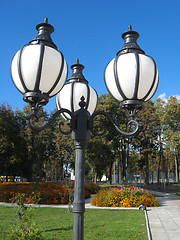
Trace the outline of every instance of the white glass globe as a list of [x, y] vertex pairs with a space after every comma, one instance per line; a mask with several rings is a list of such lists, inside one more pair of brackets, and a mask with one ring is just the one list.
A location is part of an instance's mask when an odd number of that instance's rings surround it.
[[42, 94], [48, 94], [49, 98], [55, 95], [59, 92], [63, 85], [66, 79], [67, 75], [67, 65], [61, 52], [51, 47], [39, 44], [31, 44], [24, 47], [19, 51], [15, 55], [12, 60], [11, 67], [11, 75], [14, 83], [17, 89], [23, 94], [27, 92], [39, 92]]
[[158, 73], [155, 62], [151, 57], [135, 52], [130, 52], [132, 53], [127, 53], [119, 55], [110, 62], [108, 64], [105, 69], [104, 78], [106, 86], [111, 95], [118, 101], [121, 102], [125, 100], [129, 100], [148, 101], [154, 94], [157, 88], [158, 84]]
[[[95, 110], [97, 105], [98, 97], [97, 92], [91, 87], [87, 85], [89, 84], [82, 82], [78, 82], [74, 81], [76, 82], [67, 82], [61, 90], [57, 95], [56, 100], [56, 105], [58, 110], [63, 108], [67, 109], [72, 112], [74, 112], [80, 109], [79, 103], [81, 100], [82, 95], [85, 99], [86, 105], [85, 110], [86, 108], [89, 112], [91, 116]], [[70, 116], [68, 114], [64, 113], [62, 116], [67, 120], [68, 120]]]

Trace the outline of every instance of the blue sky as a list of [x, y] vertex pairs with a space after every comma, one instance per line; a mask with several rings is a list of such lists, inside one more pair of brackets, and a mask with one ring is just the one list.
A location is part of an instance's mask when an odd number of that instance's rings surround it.
[[[103, 78], [104, 69], [107, 63], [114, 58], [123, 45], [122, 33], [128, 30], [128, 25], [131, 24], [133, 29], [141, 34], [138, 40], [139, 46], [144, 50], [146, 54], [152, 56], [155, 60], [159, 71], [160, 81], [158, 89], [154, 97], [176, 95], [180, 96], [180, 0], [110, 0], [33, 0], [29, 1], [25, 0], [0, 0], [1, 41], [0, 48], [1, 57], [0, 66], [0, 79], [1, 83], [0, 98], [0, 104], [7, 103], [15, 110], [17, 106], [21, 111], [26, 104], [22, 99], [22, 95], [18, 92], [11, 81], [10, 72], [10, 61], [14, 54], [25, 44], [34, 38], [37, 34], [36, 25], [41, 22], [47, 17], [50, 23], [54, 26], [55, 30], [52, 36], [54, 42], [62, 52], [68, 64], [69, 68], [79, 58], [81, 63], [86, 67], [83, 72], [91, 87], [95, 88], [99, 95], [103, 93], [107, 93]], [[46, 108], [48, 111], [55, 109], [55, 98], [52, 98]], [[69, 69], [69, 78], [71, 74], [71, 69]]]

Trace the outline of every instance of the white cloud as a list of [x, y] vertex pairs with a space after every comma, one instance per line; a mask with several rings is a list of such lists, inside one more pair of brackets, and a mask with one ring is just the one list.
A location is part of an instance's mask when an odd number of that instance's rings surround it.
[[180, 95], [177, 94], [175, 95], [178, 100], [180, 100]]
[[[168, 97], [166, 97], [166, 93], [164, 93], [160, 95], [157, 97], [166, 102], [167, 102], [167, 101], [170, 96]], [[177, 99], [180, 100], [180, 95], [179, 94], [177, 94], [173, 96], [176, 96]]]
[[166, 93], [164, 93], [160, 95], [157, 97], [164, 101], [167, 101]]

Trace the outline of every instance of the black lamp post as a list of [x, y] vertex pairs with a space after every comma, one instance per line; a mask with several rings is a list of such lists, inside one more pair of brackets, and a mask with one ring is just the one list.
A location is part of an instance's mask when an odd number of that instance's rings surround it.
[[[27, 45], [23, 46], [19, 52], [13, 57], [11, 65], [11, 75], [14, 83], [17, 88], [23, 95], [24, 100], [30, 103], [32, 109], [32, 113], [28, 118], [28, 123], [31, 128], [36, 131], [41, 131], [48, 127], [51, 123], [59, 114], [69, 122], [69, 130], [65, 133], [60, 126], [60, 131], [64, 134], [68, 134], [72, 132], [72, 138], [74, 141], [76, 153], [75, 172], [74, 200], [73, 205], [74, 220], [73, 233], [73, 240], [84, 240], [84, 214], [85, 210], [84, 191], [85, 148], [89, 139], [90, 131], [97, 136], [104, 134], [104, 131], [100, 133], [96, 132], [93, 125], [94, 119], [97, 115], [103, 115], [109, 119], [119, 133], [125, 136], [133, 136], [138, 130], [138, 122], [132, 119], [133, 116], [142, 105], [152, 97], [156, 90], [158, 83], [158, 74], [155, 62], [152, 58], [145, 55], [144, 51], [140, 49], [136, 42], [139, 35], [129, 27], [129, 31], [125, 32], [122, 36], [125, 41], [123, 48], [117, 53], [117, 57], [110, 62], [106, 67], [104, 75], [106, 85], [111, 95], [119, 102], [121, 106], [127, 109], [130, 115], [131, 119], [128, 124], [131, 126], [129, 132], [122, 131], [114, 122], [108, 114], [102, 111], [95, 112], [98, 97], [96, 91], [88, 85], [88, 81], [84, 77], [82, 73], [84, 66], [80, 64], [78, 59], [72, 67], [72, 76], [67, 80], [65, 85], [63, 85], [67, 75], [67, 66], [65, 61], [61, 52], [57, 51], [55, 44], [51, 40], [50, 35], [53, 31], [53, 27], [45, 21], [45, 22], [37, 25], [38, 36]], [[32, 120], [38, 116], [36, 114], [40, 106], [47, 104], [49, 97], [53, 96], [58, 93], [56, 101], [58, 110], [49, 120], [48, 122], [41, 127], [32, 124]]]

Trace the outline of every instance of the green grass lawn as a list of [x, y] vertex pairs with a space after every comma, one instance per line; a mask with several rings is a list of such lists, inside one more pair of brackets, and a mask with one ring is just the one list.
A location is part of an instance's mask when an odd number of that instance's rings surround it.
[[[84, 240], [115, 240], [117, 239], [122, 240], [148, 240], [147, 234], [145, 218], [144, 211], [132, 210], [105, 210], [87, 209], [85, 213]], [[67, 212], [67, 209], [53, 208], [45, 208], [41, 207], [34, 210], [35, 213], [34, 220], [37, 224], [37, 227], [42, 230], [45, 234], [46, 239], [51, 240], [55, 239], [68, 240], [72, 239], [73, 219], [73, 214]], [[0, 206], [0, 214], [1, 218], [0, 227], [0, 240], [8, 239], [8, 234], [16, 217], [16, 207], [8, 207]]]

